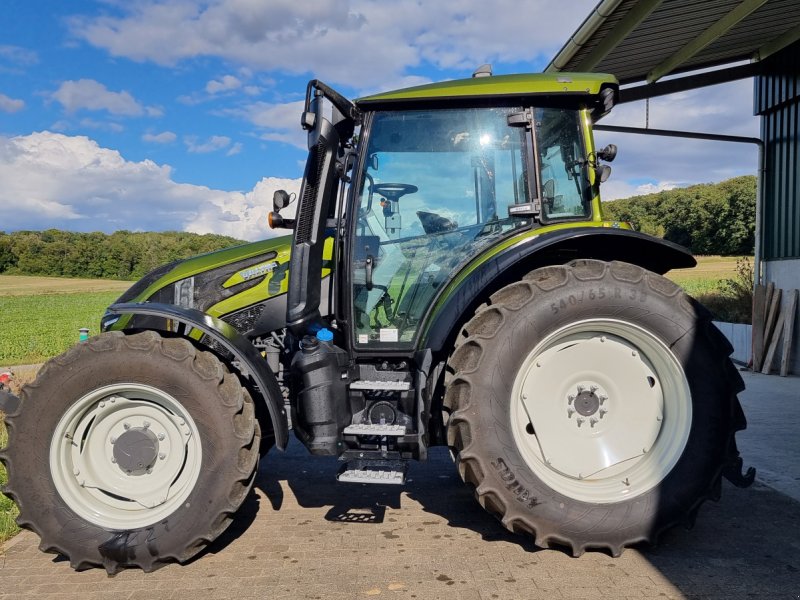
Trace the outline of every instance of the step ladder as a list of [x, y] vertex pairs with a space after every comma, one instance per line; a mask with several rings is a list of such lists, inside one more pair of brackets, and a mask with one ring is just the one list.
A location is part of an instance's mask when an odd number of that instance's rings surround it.
[[356, 459], [347, 461], [342, 467], [337, 475], [337, 481], [348, 483], [380, 484], [401, 485], [405, 483], [408, 464], [405, 460]]
[[358, 380], [350, 383], [348, 387], [352, 390], [367, 390], [390, 391], [407, 391], [411, 389], [411, 383], [407, 381], [387, 380], [383, 381], [377, 380]]

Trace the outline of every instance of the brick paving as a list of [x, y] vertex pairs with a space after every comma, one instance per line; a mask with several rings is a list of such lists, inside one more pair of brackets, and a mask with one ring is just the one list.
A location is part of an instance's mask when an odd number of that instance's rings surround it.
[[169, 565], [151, 574], [129, 569], [109, 578], [101, 569], [75, 573], [63, 559], [38, 552], [36, 535], [25, 531], [9, 543], [0, 557], [0, 598], [123, 599], [243, 598], [362, 599], [372, 598], [474, 600], [556, 598], [800, 598], [800, 503], [762, 484], [743, 491], [725, 484], [722, 502], [704, 505], [695, 529], [670, 531], [657, 548], [629, 549], [618, 560], [601, 553], [588, 553], [577, 559], [558, 551], [537, 549], [529, 540], [509, 533], [481, 509], [458, 478], [447, 452], [436, 448], [429, 462], [412, 465], [409, 484], [402, 488], [335, 483], [336, 461], [309, 457], [299, 443], [293, 442], [285, 455], [274, 451], [263, 460], [256, 486], [230, 529], [203, 554], [185, 566]]

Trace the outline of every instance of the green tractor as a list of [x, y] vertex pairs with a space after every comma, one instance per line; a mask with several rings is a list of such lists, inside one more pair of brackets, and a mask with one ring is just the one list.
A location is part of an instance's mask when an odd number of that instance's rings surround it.
[[317, 79], [309, 82], [300, 125], [308, 132], [309, 155], [299, 196], [276, 191], [270, 224], [294, 230], [291, 234], [162, 266], [134, 285], [104, 314], [101, 333], [48, 362], [20, 397], [3, 401], [11, 441], [0, 457], [11, 478], [6, 491], [20, 506], [19, 524], [39, 534], [42, 550], [66, 555], [75, 569], [137, 567], [149, 571], [168, 561], [185, 562], [223, 532], [252, 487], [260, 457], [272, 447], [286, 449], [290, 428], [312, 455], [338, 456], [340, 483], [403, 484], [410, 460], [425, 460], [431, 446], [448, 446], [462, 479], [473, 488], [479, 503], [509, 530], [531, 535], [539, 547], [563, 547], [575, 555], [597, 548], [618, 556], [627, 545], [654, 540], [671, 525], [691, 523], [703, 500], [719, 496], [722, 475], [744, 486], [754, 473], [743, 475], [734, 437], [746, 424], [737, 396], [744, 384], [727, 356], [732, 348], [712, 324], [710, 314], [661, 274], [696, 264], [684, 248], [603, 219], [599, 192], [617, 148], [595, 149], [591, 125], [612, 108], [619, 88], [612, 75], [532, 74], [480, 77], [410, 88], [350, 101]]

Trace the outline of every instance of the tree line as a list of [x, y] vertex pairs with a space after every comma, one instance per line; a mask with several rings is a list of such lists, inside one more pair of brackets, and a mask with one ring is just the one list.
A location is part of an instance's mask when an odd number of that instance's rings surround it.
[[210, 234], [203, 235], [181, 232], [141, 232], [119, 231], [109, 235], [99, 232], [81, 233], [51, 229], [43, 231], [18, 231], [10, 233], [0, 232], [0, 273], [51, 276], [98, 278], [129, 280], [137, 279], [156, 267], [172, 261], [245, 243], [232, 237]]
[[752, 255], [754, 251], [755, 237], [756, 181], [755, 176], [741, 176], [715, 184], [702, 184], [602, 203], [604, 215], [607, 219], [632, 222], [638, 230], [685, 246], [697, 255]]

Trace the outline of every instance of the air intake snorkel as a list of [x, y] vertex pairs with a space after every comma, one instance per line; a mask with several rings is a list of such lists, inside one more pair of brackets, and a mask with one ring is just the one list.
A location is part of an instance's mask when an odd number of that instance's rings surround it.
[[[319, 311], [322, 271], [322, 257], [327, 219], [333, 216], [335, 194], [338, 176], [336, 165], [341, 143], [350, 139], [356, 125], [360, 120], [360, 113], [354, 104], [317, 79], [308, 83], [304, 110], [301, 116], [301, 125], [308, 133], [308, 144], [309, 152], [299, 196], [290, 263], [290, 276], [287, 301], [287, 325], [296, 336], [300, 337], [323, 327]], [[326, 97], [333, 106], [332, 122], [323, 116], [324, 101]]]

